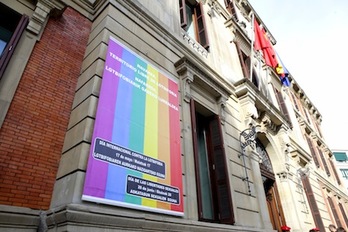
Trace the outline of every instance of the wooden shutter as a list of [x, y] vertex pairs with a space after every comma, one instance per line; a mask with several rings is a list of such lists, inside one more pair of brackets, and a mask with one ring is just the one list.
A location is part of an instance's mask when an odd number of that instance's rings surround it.
[[239, 57], [240, 63], [242, 68], [243, 74], [245, 78], [250, 79], [250, 66], [247, 65], [245, 61], [246, 60], [245, 57], [246, 56], [242, 51], [240, 47], [240, 46], [239, 42], [236, 41], [235, 43], [236, 47]]
[[225, 154], [220, 120], [218, 116], [212, 118], [209, 124], [210, 129], [210, 133], [212, 154], [212, 158], [214, 167], [215, 175], [214, 174], [215, 180], [215, 185], [216, 187], [219, 212], [219, 218], [221, 223], [225, 223], [232, 224], [234, 223], [234, 219], [232, 201], [230, 191], [229, 181]]
[[198, 42], [206, 49], [210, 48], [209, 47], [209, 41], [208, 39], [205, 21], [203, 8], [201, 2], [194, 7], [195, 21], [197, 37]]
[[341, 185], [341, 183], [340, 178], [338, 174], [335, 166], [332, 160], [330, 158], [329, 160], [331, 168], [333, 171], [338, 184]]
[[328, 176], [332, 175], [331, 174], [329, 169], [325, 158], [324, 155], [319, 147], [317, 147], [317, 149], [321, 158], [324, 168]]
[[332, 212], [336, 222], [337, 227], [341, 227], [342, 225], [339, 218], [336, 208], [333, 201], [331, 197], [329, 197], [327, 198]]
[[318, 123], [314, 120], [316, 119], [313, 119], [314, 123], [315, 126], [317, 131], [322, 139], [322, 137], [323, 137]]
[[290, 118], [289, 113], [286, 106], [282, 95], [280, 91], [279, 91], [273, 87], [275, 89], [276, 95], [280, 108], [281, 111], [287, 120], [290, 124], [291, 126], [291, 122]]
[[236, 11], [233, 0], [224, 0], [225, 5], [228, 12], [232, 15], [233, 19], [238, 20], [237, 12]]
[[295, 107], [299, 112], [299, 106], [298, 105], [297, 98], [291, 91], [290, 93]]
[[304, 108], [304, 111], [306, 119], [309, 125], [311, 125], [311, 123], [310, 119], [308, 115], [308, 112], [306, 108]]
[[312, 157], [317, 168], [318, 167], [320, 166], [317, 156], [317, 155], [313, 147], [312, 141], [309, 139], [307, 135], [305, 135], [305, 137], [309, 146]]
[[201, 182], [199, 172], [200, 174], [199, 165], [198, 151], [197, 130], [197, 123], [196, 116], [195, 103], [193, 99], [190, 99], [191, 122], [192, 132], [193, 147], [195, 166], [195, 172], [197, 187], [197, 194], [199, 219], [202, 220], [203, 211], [202, 200], [201, 187], [199, 186]]
[[307, 199], [311, 210], [316, 227], [317, 227], [321, 230], [319, 231], [326, 231], [320, 215], [320, 214], [315, 197], [310, 184], [308, 176], [303, 175], [301, 179], [303, 184]]
[[344, 219], [346, 225], [348, 225], [348, 219], [344, 209], [341, 203], [338, 204], [338, 205], [340, 209], [342, 215]]
[[28, 16], [24, 15], [22, 15], [16, 28], [10, 40], [5, 48], [3, 53], [0, 59], [0, 80], [10, 60], [11, 56], [12, 56], [21, 36], [27, 25], [29, 21], [29, 20]]
[[179, 0], [180, 17], [180, 19], [181, 27], [185, 29], [187, 25], [187, 18], [186, 7], [185, 0]]

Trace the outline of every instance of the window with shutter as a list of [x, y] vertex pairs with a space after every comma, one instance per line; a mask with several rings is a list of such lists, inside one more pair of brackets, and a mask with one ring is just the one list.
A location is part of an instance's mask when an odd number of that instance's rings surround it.
[[[235, 42], [239, 57], [240, 63], [242, 68], [243, 74], [245, 78], [249, 79], [250, 75], [250, 65], [249, 66], [246, 62], [249, 57], [244, 53], [243, 52], [240, 47], [240, 45], [238, 41]], [[250, 64], [250, 62], [248, 63]]]
[[312, 190], [308, 176], [304, 175], [301, 178], [306, 195], [313, 217], [316, 227], [317, 227], [321, 230], [319, 231], [326, 231], [320, 215], [320, 213], [314, 194]]
[[299, 105], [298, 107], [297, 97], [291, 92], [292, 101], [297, 111], [298, 110], [299, 112]]
[[309, 114], [307, 109], [305, 108], [304, 107], [304, 111], [306, 119], [309, 125], [310, 124], [311, 126], [311, 121], [308, 114]]
[[287, 120], [290, 124], [291, 127], [291, 122], [289, 113], [285, 104], [284, 99], [280, 91], [279, 91], [272, 85], [273, 88], [280, 108], [280, 110], [283, 114]]
[[331, 197], [329, 197], [327, 198], [332, 212], [335, 220], [336, 221], [336, 225], [339, 227], [343, 226], [342, 225], [337, 212], [335, 205]]
[[195, 104], [199, 104], [191, 100], [191, 113], [193, 133], [193, 140], [195, 163], [195, 167], [197, 186], [199, 218], [200, 220], [227, 224], [234, 224], [234, 217], [228, 175], [226, 160], [224, 149], [220, 120], [218, 116], [211, 113], [204, 113], [204, 114], [196, 110]]
[[329, 158], [330, 165], [336, 179], [338, 184], [341, 185], [340, 177], [339, 177], [335, 166], [332, 160], [330, 159]]
[[233, 0], [224, 0], [224, 1], [226, 8], [228, 11], [232, 16], [235, 20], [238, 20], [237, 11], [236, 13], [236, 8], [235, 8]]
[[324, 155], [319, 147], [317, 147], [317, 149], [319, 153], [322, 163], [327, 174], [329, 177], [331, 174], [327, 164], [326, 159], [324, 156]]
[[309, 136], [305, 136], [306, 139], [309, 146], [312, 157], [317, 168], [318, 167], [320, 166], [317, 156], [317, 155], [313, 147], [312, 141], [307, 137]]
[[344, 219], [346, 225], [348, 225], [348, 220], [347, 215], [341, 203], [338, 204], [338, 205], [342, 215]]
[[194, 39], [207, 50], [209, 47], [209, 41], [208, 39], [205, 21], [203, 7], [202, 8], [202, 3], [198, 3], [195, 1], [183, 0], [179, 0], [180, 17], [181, 27], [186, 31], [188, 35]]
[[14, 52], [15, 48], [18, 43], [21, 36], [27, 24], [28, 24], [29, 19], [26, 15], [21, 15], [10, 8], [0, 3], [0, 80]]

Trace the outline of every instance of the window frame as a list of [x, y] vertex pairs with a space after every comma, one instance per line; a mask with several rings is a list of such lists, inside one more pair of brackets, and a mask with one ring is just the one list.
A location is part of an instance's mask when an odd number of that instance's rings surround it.
[[14, 14], [18, 14], [19, 18], [20, 18], [14, 31], [9, 41], [5, 47], [3, 52], [0, 56], [0, 79], [1, 81], [3, 75], [12, 56], [19, 41], [29, 22], [29, 18], [28, 16], [24, 14], [20, 16], [20, 14], [4, 5], [4, 7], [9, 8], [5, 10], [7, 10], [12, 11], [9, 13]]
[[[228, 170], [226, 160], [226, 155], [224, 149], [222, 131], [220, 119], [218, 115], [214, 115], [210, 117], [205, 118], [209, 120], [207, 125], [208, 131], [207, 135], [209, 142], [207, 146], [208, 159], [211, 163], [208, 164], [210, 172], [209, 178], [212, 186], [213, 208], [214, 212], [213, 219], [208, 219], [203, 217], [203, 211], [201, 187], [200, 184], [201, 182], [199, 172], [200, 174], [199, 156], [196, 113], [195, 101], [190, 98], [191, 121], [192, 127], [193, 148], [195, 168], [195, 173], [197, 189], [198, 217], [200, 221], [205, 221], [226, 224], [234, 224], [235, 222], [233, 208], [233, 204], [231, 195], [231, 191], [228, 174]], [[217, 168], [217, 164], [223, 165], [223, 168]], [[227, 191], [223, 192], [221, 191], [225, 188]], [[213, 140], [213, 136], [217, 136]], [[214, 131], [214, 135], [213, 135], [212, 131]]]
[[309, 204], [310, 209], [316, 226], [317, 227], [321, 230], [319, 231], [325, 231], [325, 229], [320, 213], [317, 203], [316, 199], [315, 198], [314, 193], [310, 184], [309, 177], [306, 175], [302, 175], [304, 176], [301, 176], [302, 183], [306, 194], [307, 200]]

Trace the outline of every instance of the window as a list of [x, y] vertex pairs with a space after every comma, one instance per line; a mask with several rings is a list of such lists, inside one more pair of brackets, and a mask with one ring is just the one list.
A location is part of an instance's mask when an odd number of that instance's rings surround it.
[[329, 197], [327, 198], [331, 209], [333, 215], [336, 222], [337, 227], [342, 227], [341, 220], [340, 222], [339, 216], [333, 201], [331, 197]]
[[312, 190], [308, 176], [304, 175], [300, 177], [301, 178], [306, 195], [313, 217], [316, 227], [317, 227], [321, 230], [319, 231], [325, 231], [325, 228], [323, 222], [321, 218], [319, 209], [313, 192]]
[[274, 90], [277, 101], [280, 108], [280, 110], [287, 120], [291, 127], [292, 127], [292, 122], [291, 124], [290, 116], [288, 111], [283, 97], [281, 92], [278, 90], [272, 85], [272, 86]]
[[342, 176], [344, 179], [348, 180], [348, 169], [340, 169]]
[[237, 41], [235, 41], [236, 47], [238, 52], [239, 58], [243, 73], [244, 77], [250, 80], [254, 85], [256, 87], [259, 89], [259, 78], [255, 71], [254, 67], [251, 74], [252, 76], [251, 80], [250, 78], [250, 67], [251, 69], [250, 57], [248, 56], [241, 50], [240, 45]]
[[292, 93], [294, 92], [290, 92], [292, 100], [293, 103], [297, 111], [299, 111], [298, 101], [297, 103], [298, 100], [297, 97]]
[[326, 159], [324, 155], [319, 147], [317, 147], [317, 151], [318, 151], [323, 165], [326, 172], [329, 177], [331, 174], [327, 164]]
[[29, 20], [27, 16], [21, 15], [10, 8], [0, 3], [0, 80], [1, 78], [18, 42]]
[[238, 19], [235, 7], [233, 1], [234, 0], [224, 0], [224, 1], [226, 8], [228, 11], [232, 16], [235, 20], [239, 20]]
[[318, 167], [320, 166], [318, 158], [313, 146], [313, 144], [310, 138], [306, 135], [305, 134], [306, 141], [307, 139], [308, 146], [309, 146], [312, 157], [317, 168]]
[[220, 121], [219, 117], [192, 100], [191, 101], [191, 113], [193, 133], [193, 139], [195, 166], [197, 189], [199, 220], [218, 223], [233, 224], [234, 220], [231, 195], [230, 191], [227, 167]]
[[338, 205], [344, 220], [346, 224], [347, 226], [348, 224], [348, 219], [344, 209], [341, 203], [338, 204]]
[[340, 179], [336, 170], [336, 168], [332, 160], [330, 159], [329, 158], [329, 162], [332, 170], [336, 179], [338, 184], [341, 185], [341, 183]]
[[180, 16], [181, 23], [181, 27], [186, 31], [189, 36], [193, 38], [206, 49], [210, 48], [209, 47], [209, 43], [207, 35], [206, 27], [204, 18], [204, 14], [201, 3], [198, 3], [194, 0], [179, 0]]
[[310, 125], [311, 125], [311, 121], [309, 116], [308, 109], [306, 108], [304, 108], [303, 111], [305, 115], [307, 123]]

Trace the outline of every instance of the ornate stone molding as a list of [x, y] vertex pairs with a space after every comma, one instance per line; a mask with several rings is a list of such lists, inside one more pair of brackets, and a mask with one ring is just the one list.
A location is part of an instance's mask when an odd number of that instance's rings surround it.
[[279, 130], [278, 135], [280, 136], [278, 136], [281, 147], [285, 155], [288, 155], [290, 152], [290, 138], [288, 134], [286, 129], [285, 128], [281, 126], [281, 128]]
[[218, 99], [218, 103], [220, 114], [221, 125], [222, 124], [224, 124], [226, 119], [226, 113], [225, 111], [226, 107], [226, 103], [228, 99], [226, 96], [222, 96]]
[[212, 17], [215, 14], [212, 12], [215, 12], [222, 16], [226, 19], [230, 17], [231, 17], [226, 8], [222, 6], [219, 2], [220, 1], [214, 0], [204, 0], [201, 2], [207, 3], [210, 8], [210, 11], [208, 11], [208, 15]]
[[293, 178], [293, 173], [292, 173], [288, 171], [285, 171], [277, 173], [277, 175], [282, 183], [282, 181], [292, 180]]
[[55, 16], [62, 14], [66, 6], [59, 0], [39, 0], [36, 5], [35, 10], [31, 18], [27, 27], [27, 31], [28, 30], [36, 35], [38, 35], [41, 33], [42, 29], [46, 23], [50, 14], [52, 14]]
[[257, 109], [255, 106], [255, 98], [251, 95], [246, 95], [240, 98], [240, 104], [242, 108], [244, 115], [245, 124], [248, 125], [253, 124], [253, 121], [259, 117]]
[[259, 118], [261, 122], [261, 130], [266, 133], [269, 130], [273, 132], [276, 132], [278, 127], [277, 126], [272, 120], [270, 116], [270, 115], [267, 114], [267, 112], [263, 112], [260, 116], [260, 118]]
[[194, 79], [194, 73], [183, 64], [185, 63], [180, 63], [182, 64], [177, 67], [177, 71], [180, 77], [181, 81], [181, 89], [183, 97], [183, 100], [187, 103], [189, 103], [191, 98], [191, 89], [190, 85], [191, 85]]
[[203, 57], [206, 58], [207, 58], [208, 54], [207, 50], [203, 47], [194, 39], [189, 36], [186, 32], [187, 31], [181, 30], [181, 34], [184, 41], [194, 50]]

